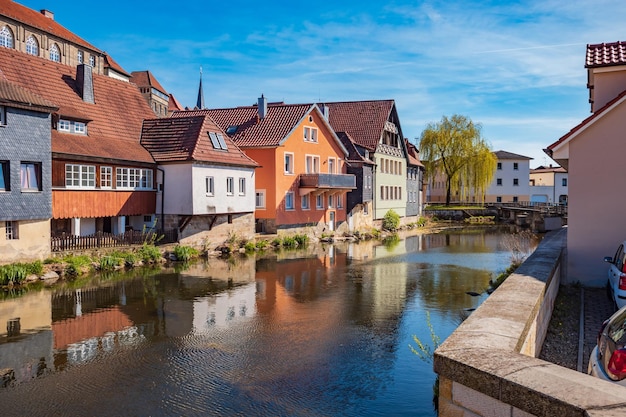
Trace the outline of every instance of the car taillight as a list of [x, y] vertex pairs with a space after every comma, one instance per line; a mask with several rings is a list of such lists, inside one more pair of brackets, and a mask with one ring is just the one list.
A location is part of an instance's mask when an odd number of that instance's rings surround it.
[[611, 356], [609, 361], [607, 370], [612, 378], [616, 380], [620, 380], [626, 377], [626, 349], [616, 349]]
[[626, 290], [626, 272], [622, 272], [619, 277], [619, 283], [618, 283], [620, 291], [621, 290]]

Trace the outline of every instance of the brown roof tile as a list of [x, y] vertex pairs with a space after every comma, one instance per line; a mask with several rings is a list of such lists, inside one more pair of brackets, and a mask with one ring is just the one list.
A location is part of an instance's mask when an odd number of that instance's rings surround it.
[[68, 30], [51, 18], [45, 16], [41, 13], [10, 0], [0, 0], [0, 12], [1, 14], [17, 21], [31, 26], [73, 43], [90, 49], [96, 51], [101, 52], [100, 50]]
[[135, 83], [138, 87], [152, 87], [158, 90], [162, 93], [168, 95], [167, 91], [163, 88], [157, 80], [151, 73], [152, 72], [145, 70], [147, 71], [133, 71], [131, 74], [131, 82]]
[[60, 108], [58, 113], [68, 117], [73, 117], [88, 121], [87, 127], [88, 135], [81, 135], [62, 133], [56, 130], [52, 130], [52, 151], [56, 153], [114, 159], [133, 162], [155, 163], [148, 151], [139, 144], [142, 123], [144, 119], [153, 118], [154, 114], [148, 104], [134, 84], [95, 74], [93, 75], [95, 104], [85, 103], [77, 93], [76, 68], [64, 65], [6, 48], [0, 48], [0, 68], [6, 79], [23, 87], [51, 102], [59, 104]]
[[[190, 115], [178, 117], [145, 120], [143, 125], [141, 142], [144, 147], [149, 150], [157, 162], [196, 161], [210, 162], [224, 165], [247, 166], [257, 167], [259, 165], [243, 153], [209, 116], [205, 115]], [[213, 148], [208, 132], [218, 133], [222, 135], [226, 144], [227, 150]]]
[[111, 56], [105, 53], [104, 58], [105, 63], [105, 67], [111, 68], [112, 69], [119, 73], [130, 77], [131, 75], [126, 72]]
[[370, 150], [375, 150], [381, 137], [386, 122], [389, 118], [394, 105], [394, 100], [374, 100], [370, 101], [336, 102], [320, 104], [329, 108], [329, 122], [335, 131], [349, 133], [353, 140], [358, 144]]
[[173, 95], [174, 94], [169, 94], [168, 110], [171, 112], [178, 110], [183, 110], [184, 108], [181, 104]]
[[1, 70], [0, 72], [0, 104], [15, 107], [50, 113], [58, 110], [58, 106], [45, 99], [18, 85], [3, 78]]
[[[277, 147], [288, 137], [291, 132], [313, 108], [315, 104], [296, 104], [290, 105], [269, 103], [266, 116], [262, 119], [258, 118], [258, 106], [245, 106], [233, 108], [183, 111], [174, 113], [173, 118], [183, 114], [208, 114], [241, 148], [260, 147]], [[228, 129], [232, 126], [236, 126], [236, 130], [232, 132]]]
[[622, 65], [626, 64], [626, 42], [618, 41], [619, 42], [595, 44], [587, 44], [586, 61], [585, 67], [590, 68], [617, 65]]
[[421, 162], [419, 156], [419, 152], [416, 146], [412, 143], [411, 143], [406, 139], [405, 138], [405, 143], [407, 148], [408, 162], [410, 165], [424, 167], [424, 166]]

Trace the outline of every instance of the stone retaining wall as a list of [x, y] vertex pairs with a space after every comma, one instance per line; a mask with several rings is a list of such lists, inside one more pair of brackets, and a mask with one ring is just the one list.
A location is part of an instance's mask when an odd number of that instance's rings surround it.
[[440, 377], [439, 398], [439, 413], [440, 417], [459, 416], [611, 416], [626, 415], [626, 388], [550, 363], [537, 359], [544, 339], [561, 279], [563, 256], [566, 240], [566, 228], [548, 234], [533, 254], [434, 352], [434, 368]]

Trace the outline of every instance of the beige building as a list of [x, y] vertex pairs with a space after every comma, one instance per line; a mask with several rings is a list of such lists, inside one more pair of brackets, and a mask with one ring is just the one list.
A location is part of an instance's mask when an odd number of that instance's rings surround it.
[[586, 285], [603, 286], [607, 281], [607, 264], [602, 261], [604, 256], [613, 256], [617, 247], [626, 237], [626, 219], [622, 213], [626, 197], [622, 191], [623, 177], [621, 173], [626, 145], [624, 134], [626, 127], [626, 42], [587, 45], [586, 64], [592, 114], [545, 150], [548, 155], [568, 171], [570, 181], [568, 185], [568, 233], [567, 244], [568, 252], [567, 275], [570, 282], [579, 282]]

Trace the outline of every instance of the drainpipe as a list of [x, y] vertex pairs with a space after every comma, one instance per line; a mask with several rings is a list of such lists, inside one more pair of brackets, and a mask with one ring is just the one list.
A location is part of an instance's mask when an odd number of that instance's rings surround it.
[[164, 191], [165, 185], [164, 187], [165, 181], [165, 173], [163, 169], [157, 167], [157, 171], [160, 171], [162, 174], [162, 178], [161, 199], [161, 215], [162, 225], [163, 231], [165, 231], [164, 226], [164, 199], [165, 195]]

